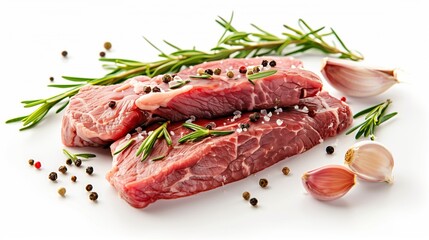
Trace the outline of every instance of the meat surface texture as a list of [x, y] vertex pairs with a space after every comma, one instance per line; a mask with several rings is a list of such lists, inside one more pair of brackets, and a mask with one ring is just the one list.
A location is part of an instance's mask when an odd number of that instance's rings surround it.
[[[194, 123], [205, 127], [211, 121], [215, 123], [217, 130], [235, 130], [231, 135], [206, 138], [200, 141], [178, 144], [178, 138], [192, 131], [178, 123], [172, 124], [168, 127], [173, 143], [172, 147], [168, 147], [165, 140], [161, 139], [157, 140], [153, 151], [147, 160], [141, 162], [141, 157], [136, 157], [136, 152], [145, 137], [145, 132], [122, 138], [111, 145], [112, 154], [126, 144], [131, 139], [135, 139], [134, 143], [119, 154], [114, 155], [113, 166], [107, 177], [110, 183], [129, 204], [137, 208], [143, 208], [160, 199], [173, 199], [187, 196], [213, 189], [232, 182], [237, 181], [287, 158], [305, 151], [320, 143], [326, 138], [334, 136], [352, 124], [352, 114], [347, 104], [331, 96], [326, 92], [322, 92], [318, 95], [300, 100], [296, 107], [269, 110], [256, 122], [249, 121], [250, 112], [211, 120], [198, 120]], [[159, 156], [165, 156], [162, 160], [156, 161], [150, 160]], [[242, 129], [242, 124], [249, 124], [248, 129]], [[148, 129], [148, 131], [155, 129], [157, 124]]]
[[[162, 75], [152, 78], [141, 76], [130, 79], [121, 84], [106, 86], [85, 86], [71, 99], [63, 117], [62, 128], [62, 141], [65, 146], [103, 146], [111, 143], [141, 125], [146, 126], [155, 121], [162, 119], [173, 121], [181, 121], [192, 117], [209, 119], [228, 115], [237, 110], [244, 111], [277, 107], [285, 107], [297, 104], [301, 98], [315, 95], [322, 89], [322, 82], [316, 74], [303, 69], [301, 61], [288, 57], [271, 57], [266, 60], [276, 60], [276, 67], [261, 68], [262, 58], [242, 59], [231, 59], [201, 64], [177, 73], [176, 80], [189, 80], [191, 81], [178, 89], [170, 89], [170, 84], [163, 82]], [[245, 74], [238, 73], [240, 66], [259, 66], [261, 70], [276, 69], [277, 73], [267, 77], [255, 80], [254, 85], [249, 82]], [[209, 69], [221, 68], [222, 73], [218, 75], [214, 75], [209, 79], [202, 79], [191, 77], [197, 75], [198, 68]], [[148, 85], [152, 88], [157, 87], [161, 91], [148, 93], [144, 92]], [[234, 78], [228, 78], [226, 74], [229, 69], [234, 73]]]

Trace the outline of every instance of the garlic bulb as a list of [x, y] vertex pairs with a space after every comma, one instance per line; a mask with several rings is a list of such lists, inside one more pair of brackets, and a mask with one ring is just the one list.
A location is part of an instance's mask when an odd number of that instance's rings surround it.
[[394, 164], [394, 160], [392, 155], [388, 149], [381, 144], [377, 142], [371, 141], [361, 141], [351, 147], [346, 153], [345, 158], [345, 162], [360, 179], [373, 182], [392, 182], [392, 172]]
[[360, 63], [347, 60], [338, 59], [324, 58], [322, 64], [321, 72], [328, 82], [336, 89], [350, 96], [357, 97], [366, 97], [378, 95], [384, 92], [396, 83], [399, 83], [398, 78], [399, 69], [386, 70], [365, 66]]
[[313, 197], [319, 200], [325, 201], [329, 200], [333, 200], [341, 197], [349, 191], [355, 184], [355, 174], [347, 168], [343, 166], [339, 165], [328, 165], [305, 173], [302, 177], [302, 181], [305, 188]]

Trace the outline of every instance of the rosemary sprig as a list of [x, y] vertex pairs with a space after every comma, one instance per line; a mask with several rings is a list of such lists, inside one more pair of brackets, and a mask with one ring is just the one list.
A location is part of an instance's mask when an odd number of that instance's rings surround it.
[[211, 75], [207, 74], [203, 74], [201, 75], [195, 75], [189, 76], [190, 78], [203, 79], [211, 79], [212, 77]]
[[171, 89], [175, 89], [180, 88], [190, 82], [190, 80], [177, 80], [179, 81], [175, 81], [177, 82], [169, 87]]
[[131, 139], [126, 143], [113, 153], [113, 155], [116, 155], [120, 153], [129, 147], [135, 142], [135, 139]]
[[81, 158], [87, 159], [96, 157], [96, 155], [95, 154], [87, 153], [81, 153], [73, 154], [68, 151], [65, 149], [63, 149], [63, 153], [70, 159], [74, 162], [76, 160], [80, 157]]
[[140, 146], [136, 153], [136, 157], [142, 155], [141, 160], [142, 161], [146, 160], [151, 153], [155, 144], [155, 142], [159, 139], [163, 137], [165, 138], [168, 145], [171, 146], [172, 144], [171, 136], [169, 134], [167, 130], [167, 126], [169, 122], [164, 122], [161, 126], [156, 129], [148, 136], [144, 140]]
[[253, 84], [255, 83], [252, 81], [259, 79], [273, 75], [277, 73], [277, 70], [266, 70], [268, 71], [264, 71], [252, 74], [247, 77], [250, 83], [251, 82]]
[[358, 139], [362, 136], [367, 137], [369, 136], [371, 140], [375, 140], [375, 130], [378, 126], [395, 116], [398, 112], [393, 112], [385, 115], [387, 107], [393, 102], [388, 98], [387, 100], [374, 106], [370, 107], [359, 112], [354, 115], [353, 118], [357, 118], [361, 116], [366, 114], [365, 121], [346, 132], [346, 136], [347, 135], [353, 132], [358, 129], [359, 129], [356, 134], [355, 138]]
[[[142, 62], [133, 60], [114, 58], [101, 58], [100, 61], [106, 63], [102, 66], [111, 72], [100, 78], [87, 78], [63, 76], [65, 80], [74, 82], [74, 84], [55, 84], [50, 87], [69, 88], [69, 90], [45, 99], [22, 101], [24, 108], [39, 107], [30, 114], [10, 119], [5, 123], [21, 122], [23, 126], [20, 131], [34, 127], [41, 122], [49, 111], [58, 104], [62, 104], [55, 113], [61, 112], [68, 103], [67, 99], [75, 95], [84, 85], [109, 85], [118, 83], [135, 76], [142, 75], [153, 76], [170, 72], [178, 72], [182, 67], [194, 65], [205, 62], [229, 58], [239, 58], [269, 55], [292, 55], [306, 52], [310, 50], [317, 50], [325, 54], [353, 60], [363, 60], [362, 56], [349, 50], [333, 29], [326, 30], [324, 26], [314, 29], [303, 20], [299, 18], [297, 29], [284, 24], [285, 30], [279, 37], [270, 33], [255, 25], [251, 24], [257, 31], [253, 32], [240, 31], [232, 26], [233, 14], [229, 20], [219, 17], [216, 21], [224, 30], [216, 46], [209, 51], [202, 51], [194, 48], [188, 49], [182, 49], [167, 41], [163, 42], [174, 49], [169, 55], [145, 38], [150, 45], [159, 51], [161, 59], [153, 62]], [[329, 40], [333, 40], [333, 44], [328, 44]]]
[[221, 136], [228, 135], [234, 132], [235, 131], [223, 131], [211, 130], [193, 123], [185, 123], [181, 126], [183, 126], [195, 131], [184, 136], [177, 141], [180, 143], [184, 143], [188, 141], [192, 142], [197, 141], [210, 136]]

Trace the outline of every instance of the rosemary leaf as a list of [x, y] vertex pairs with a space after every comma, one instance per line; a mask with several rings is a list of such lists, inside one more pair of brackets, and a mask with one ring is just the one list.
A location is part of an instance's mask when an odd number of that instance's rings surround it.
[[190, 78], [203, 79], [211, 79], [212, 77], [211, 75], [207, 74], [203, 74], [201, 75], [195, 75], [189, 76]]
[[78, 158], [77, 157], [69, 152], [65, 149], [63, 149], [63, 153], [70, 159], [74, 161]]
[[146, 160], [152, 152], [154, 146], [157, 139], [162, 137], [168, 135], [166, 138], [167, 144], [171, 145], [171, 138], [168, 133], [169, 132], [165, 133], [164, 131], [167, 131], [167, 126], [169, 122], [164, 122], [161, 126], [156, 129], [148, 136], [144, 140], [140, 146], [136, 153], [136, 157], [142, 155], [141, 160], [142, 161]]
[[166, 157], [162, 155], [151, 159], [151, 161], [157, 161], [161, 160], [165, 158]]
[[74, 155], [77, 157], [79, 157], [87, 159], [91, 158], [95, 158], [96, 156], [95, 154], [85, 153], [78, 153]]
[[126, 143], [113, 153], [113, 155], [116, 155], [120, 153], [132, 145], [135, 141], [135, 139], [131, 139]]
[[181, 126], [183, 126], [190, 129], [194, 131], [184, 136], [177, 141], [180, 143], [184, 143], [189, 141], [192, 142], [198, 141], [204, 138], [211, 136], [224, 136], [232, 133], [235, 131], [224, 131], [210, 130], [199, 125], [191, 123], [185, 123]]

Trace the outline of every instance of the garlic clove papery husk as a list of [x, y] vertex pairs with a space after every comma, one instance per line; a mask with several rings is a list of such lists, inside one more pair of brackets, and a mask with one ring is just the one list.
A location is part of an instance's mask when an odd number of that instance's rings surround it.
[[347, 193], [355, 184], [355, 174], [347, 168], [343, 166], [339, 165], [329, 165], [319, 168], [315, 169], [311, 171], [306, 172], [302, 177], [302, 181], [305, 189], [315, 198], [319, 200], [325, 201], [338, 199]]
[[345, 162], [350, 168], [360, 179], [372, 182], [386, 182], [391, 183], [393, 180], [392, 173], [394, 164], [394, 160], [392, 155], [388, 149], [380, 143], [372, 141], [361, 141], [352, 146], [346, 153], [345, 158]]
[[333, 87], [339, 91], [349, 96], [358, 97], [368, 97], [377, 95], [383, 93], [395, 84], [399, 83], [398, 78], [398, 69], [389, 70], [383, 69], [373, 68], [354, 61], [339, 59], [323, 58], [321, 73], [330, 84]]

